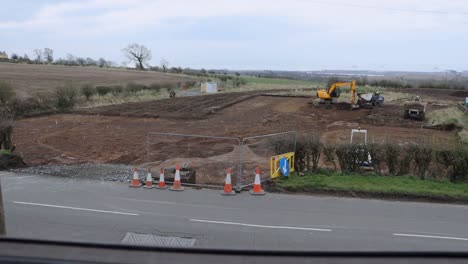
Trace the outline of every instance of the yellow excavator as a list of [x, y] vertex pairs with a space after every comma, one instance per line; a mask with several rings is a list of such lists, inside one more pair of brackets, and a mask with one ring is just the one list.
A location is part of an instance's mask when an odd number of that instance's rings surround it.
[[351, 108], [356, 109], [360, 107], [356, 103], [356, 85], [355, 80], [353, 80], [349, 82], [337, 82], [333, 84], [327, 89], [321, 89], [317, 91], [317, 97], [320, 98], [320, 103], [331, 104], [333, 104], [337, 102], [336, 98], [340, 97], [341, 91], [340, 87], [347, 86], [351, 87], [350, 88], [351, 96]]

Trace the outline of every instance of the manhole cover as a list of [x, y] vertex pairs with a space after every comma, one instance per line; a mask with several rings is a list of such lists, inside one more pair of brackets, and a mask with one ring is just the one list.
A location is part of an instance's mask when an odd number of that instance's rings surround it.
[[179, 237], [161, 236], [150, 234], [143, 234], [127, 232], [125, 236], [121, 241], [123, 244], [138, 245], [152, 246], [173, 247], [193, 247], [195, 243], [196, 239], [183, 238]]

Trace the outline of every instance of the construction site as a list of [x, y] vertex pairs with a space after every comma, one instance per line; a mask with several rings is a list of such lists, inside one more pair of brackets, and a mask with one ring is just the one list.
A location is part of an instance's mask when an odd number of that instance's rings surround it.
[[[276, 155], [273, 145], [275, 141], [291, 141], [302, 135], [316, 136], [325, 144], [349, 143], [351, 129], [366, 130], [365, 142], [406, 144], [411, 143], [422, 143], [446, 147], [458, 145], [457, 127], [439, 125], [407, 116], [406, 102], [423, 99], [426, 115], [438, 110], [456, 106], [463, 94], [447, 90], [424, 89], [399, 91], [387, 89], [382, 91], [382, 95], [387, 97], [384, 103], [374, 106], [365, 106], [352, 110], [352, 99], [344, 95], [329, 103], [323, 103], [316, 95], [316, 89], [304, 89], [300, 96], [285, 95], [283, 90], [208, 94], [179, 97], [155, 101], [139, 102], [79, 109], [70, 113], [26, 118], [17, 121], [13, 140], [16, 144], [16, 151], [21, 154], [28, 165], [70, 165], [87, 163], [135, 165], [144, 168], [152, 167], [155, 172], [161, 167], [174, 169], [175, 164], [181, 164], [187, 175], [185, 181], [193, 184], [222, 185], [227, 167], [233, 168], [234, 174], [243, 174], [241, 179], [246, 185], [252, 180], [254, 168], [259, 166], [267, 179], [270, 174], [270, 157]], [[362, 142], [364, 138], [354, 138]], [[287, 151], [295, 151], [293, 146]]]

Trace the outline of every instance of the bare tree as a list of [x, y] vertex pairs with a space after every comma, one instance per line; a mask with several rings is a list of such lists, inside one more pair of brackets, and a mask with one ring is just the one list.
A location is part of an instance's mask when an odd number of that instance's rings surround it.
[[43, 54], [44, 60], [48, 63], [52, 63], [53, 61], [53, 50], [49, 48], [44, 48]]
[[99, 58], [98, 63], [97, 61], [98, 66], [102, 68], [103, 67], [108, 67], [109, 65], [107, 61], [103, 58]]
[[75, 65], [77, 64], [76, 59], [76, 58], [73, 54], [69, 54], [69, 52], [66, 56], [66, 65]]
[[134, 61], [137, 65], [137, 68], [143, 70], [145, 65], [148, 65], [148, 61], [151, 60], [152, 55], [150, 50], [146, 47], [144, 45], [140, 45], [135, 43], [136, 44], [131, 44], [122, 50], [125, 55], [130, 61]]
[[86, 60], [84, 58], [80, 57], [76, 57], [76, 63], [81, 66], [85, 66], [86, 64]]
[[35, 49], [33, 52], [35, 57], [34, 59], [36, 63], [42, 63], [43, 59], [43, 54], [42, 50], [38, 49]]
[[169, 63], [166, 59], [162, 58], [161, 59], [160, 64], [162, 69], [163, 69], [164, 72], [166, 72], [169, 67]]
[[96, 66], [97, 64], [97, 62], [91, 58], [87, 57], [86, 60], [86, 64], [89, 66]]

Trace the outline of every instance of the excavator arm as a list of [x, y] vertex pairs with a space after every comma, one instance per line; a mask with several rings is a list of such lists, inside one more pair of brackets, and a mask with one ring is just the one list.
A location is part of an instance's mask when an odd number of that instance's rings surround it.
[[355, 80], [353, 80], [349, 82], [337, 82], [333, 84], [326, 90], [320, 90], [317, 92], [317, 96], [321, 99], [329, 100], [334, 97], [333, 93], [337, 88], [345, 86], [349, 86], [350, 87], [351, 97], [351, 104], [353, 109], [356, 108], [356, 85]]
[[351, 89], [350, 93], [351, 91], [351, 105], [353, 106], [355, 105], [356, 95], [356, 87], [355, 80], [352, 80], [350, 84]]

